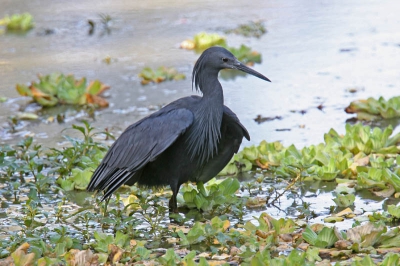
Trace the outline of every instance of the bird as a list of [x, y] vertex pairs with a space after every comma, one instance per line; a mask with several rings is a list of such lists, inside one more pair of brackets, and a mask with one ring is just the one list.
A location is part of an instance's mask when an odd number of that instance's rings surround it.
[[125, 184], [130, 186], [136, 183], [141, 187], [161, 187], [169, 185], [172, 191], [172, 195], [169, 201], [169, 212], [178, 212], [177, 203], [177, 196], [181, 185], [189, 181], [206, 183], [221, 171], [238, 151], [244, 137], [250, 141], [250, 135], [233, 111], [224, 105], [223, 89], [218, 79], [219, 71], [223, 69], [234, 69], [242, 71], [269, 82], [268, 78], [239, 61], [233, 54], [223, 47], [215, 46], [207, 49], [201, 54], [194, 66], [192, 73], [192, 90], [200, 91], [202, 96], [194, 95], [181, 98], [174, 101], [146, 117], [129, 126], [112, 145], [93, 174], [87, 187], [87, 191], [104, 191], [102, 201], [108, 198], [121, 186]]

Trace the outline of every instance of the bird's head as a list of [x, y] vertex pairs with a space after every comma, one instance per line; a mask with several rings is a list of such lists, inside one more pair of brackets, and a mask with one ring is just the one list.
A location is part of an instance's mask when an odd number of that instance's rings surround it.
[[216, 46], [209, 48], [203, 52], [197, 61], [194, 67], [192, 75], [192, 81], [197, 89], [200, 81], [200, 77], [203, 72], [211, 72], [217, 73], [223, 69], [236, 69], [247, 73], [262, 79], [271, 82], [268, 78], [256, 71], [242, 63], [230, 52], [226, 49], [222, 47]]

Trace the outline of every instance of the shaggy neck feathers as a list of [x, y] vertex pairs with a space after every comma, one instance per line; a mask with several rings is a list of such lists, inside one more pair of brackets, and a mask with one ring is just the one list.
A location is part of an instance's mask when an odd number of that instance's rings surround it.
[[198, 107], [194, 113], [195, 119], [198, 122], [192, 126], [189, 131], [188, 144], [191, 160], [199, 156], [201, 164], [213, 157], [218, 152], [217, 148], [221, 135], [221, 127], [223, 112], [223, 92], [222, 87], [218, 80], [218, 69], [202, 68], [202, 58], [200, 58], [196, 64], [193, 73], [193, 82], [196, 89], [201, 91], [203, 95]]

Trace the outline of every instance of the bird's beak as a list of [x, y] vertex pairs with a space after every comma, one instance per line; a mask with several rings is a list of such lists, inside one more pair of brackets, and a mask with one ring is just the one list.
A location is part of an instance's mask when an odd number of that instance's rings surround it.
[[256, 71], [251, 68], [248, 67], [244, 64], [237, 60], [234, 65], [234, 69], [235, 68], [242, 71], [257, 77], [264, 80], [271, 82], [268, 78]]

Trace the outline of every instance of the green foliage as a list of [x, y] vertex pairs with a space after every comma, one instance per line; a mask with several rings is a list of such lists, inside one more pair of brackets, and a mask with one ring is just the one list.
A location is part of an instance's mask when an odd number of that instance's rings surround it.
[[[0, 258], [8, 257], [17, 263], [31, 262], [45, 265], [60, 264], [70, 265], [79, 258], [85, 257], [87, 264], [123, 264], [142, 263], [144, 260], [165, 265], [208, 265], [209, 258], [218, 257], [226, 258], [227, 263], [235, 262], [241, 265], [313, 265], [329, 252], [331, 261], [353, 253], [376, 253], [375, 248], [388, 249], [400, 246], [400, 228], [386, 226], [399, 220], [399, 208], [389, 204], [386, 212], [369, 214], [370, 222], [362, 224], [358, 222], [346, 232], [316, 224], [307, 226], [303, 220], [285, 218], [275, 219], [263, 212], [259, 217], [243, 219], [245, 199], [240, 198], [240, 191], [248, 191], [262, 197], [266, 179], [298, 177], [311, 180], [336, 180], [339, 184], [333, 192], [337, 199], [352, 195], [364, 187], [373, 188], [383, 195], [395, 193], [400, 186], [399, 169], [398, 135], [392, 136], [392, 129], [373, 129], [359, 125], [347, 126], [346, 133], [342, 136], [332, 130], [325, 136], [325, 143], [298, 149], [294, 146], [285, 147], [281, 144], [263, 142], [257, 147], [248, 147], [235, 156], [225, 172], [229, 174], [252, 170], [254, 166], [264, 168], [261, 172], [257, 169], [257, 178], [241, 185], [234, 177], [221, 180], [214, 179], [206, 184], [188, 184], [182, 187], [177, 200], [191, 209], [183, 219], [178, 213], [169, 217], [179, 217], [183, 227], [169, 224], [166, 200], [168, 193], [136, 188], [122, 189], [106, 203], [91, 200], [87, 193], [76, 192], [86, 188], [91, 173], [99, 163], [107, 148], [94, 140], [94, 129], [85, 121], [83, 125], [74, 125], [73, 130], [82, 133], [81, 138], [66, 137], [70, 144], [62, 149], [44, 149], [31, 138], [26, 139], [17, 145], [0, 147], [0, 170], [5, 186], [0, 188], [3, 197], [0, 199], [1, 207], [11, 211], [7, 214], [19, 230], [6, 233], [6, 238], [0, 239]], [[59, 196], [70, 189], [76, 193], [65, 193], [75, 198], [82, 194], [85, 201], [83, 208], [71, 203], [69, 197]], [[382, 265], [390, 265], [399, 261], [398, 255], [389, 254], [381, 257]], [[310, 205], [304, 202], [297, 209], [304, 216], [308, 215]], [[356, 258], [351, 263], [358, 266], [371, 261], [367, 255], [364, 259]], [[190, 251], [185, 257], [178, 256], [176, 250], [185, 248]], [[15, 215], [9, 205], [20, 204], [19, 212]], [[166, 254], [161, 256], [158, 249], [161, 244], [168, 249]], [[344, 250], [332, 248], [341, 241], [345, 241]], [[294, 248], [301, 244], [309, 245], [305, 252]], [[207, 259], [198, 257], [200, 251], [211, 256]], [[286, 256], [274, 252], [285, 247]]]
[[139, 78], [140, 76], [142, 78], [141, 82], [144, 86], [145, 85], [151, 82], [158, 83], [165, 81], [172, 80], [182, 80], [186, 78], [185, 74], [180, 73], [179, 74], [175, 68], [168, 68], [164, 66], [160, 66], [157, 70], [154, 70], [148, 67], [145, 67], [139, 74]]
[[240, 61], [245, 64], [254, 65], [254, 63], [261, 63], [261, 55], [259, 52], [255, 51], [254, 51], [249, 47], [242, 44], [239, 48], [229, 47], [226, 48]]
[[29, 30], [34, 27], [33, 19], [32, 15], [28, 13], [25, 13], [21, 14], [14, 14], [10, 17], [11, 16], [6, 16], [2, 19], [0, 21], [0, 26], [4, 25], [5, 26], [7, 31], [20, 32], [25, 32]]
[[382, 118], [387, 119], [391, 118], [400, 117], [400, 96], [398, 96], [385, 100], [382, 96], [378, 100], [373, 98], [369, 98], [366, 100], [359, 100], [351, 102], [349, 106], [344, 110], [348, 113], [357, 113], [357, 119], [360, 120], [374, 121]]
[[59, 104], [84, 105], [92, 104], [99, 107], [104, 107], [108, 106], [108, 102], [99, 96], [103, 91], [110, 88], [97, 80], [93, 81], [87, 86], [86, 77], [77, 81], [73, 75], [68, 75], [66, 76], [60, 73], [53, 73], [45, 76], [38, 75], [39, 82], [33, 82], [29, 87], [25, 85], [19, 84], [16, 85], [16, 89], [20, 95], [31, 97], [34, 101], [43, 106], [48, 107], [54, 106]]
[[335, 234], [333, 229], [327, 227], [323, 227], [323, 228], [318, 234], [315, 232], [307, 225], [306, 229], [304, 230], [302, 235], [305, 241], [309, 242], [308, 243], [317, 247], [324, 248], [328, 248], [333, 246], [334, 244], [338, 239]]
[[254, 266], [258, 265], [283, 266], [289, 265], [298, 266], [310, 266], [315, 264], [309, 262], [306, 258], [306, 253], [301, 251], [296, 250], [292, 250], [289, 254], [285, 256], [283, 255], [276, 258], [271, 258], [267, 249], [263, 249], [265, 250], [262, 252], [258, 252], [252, 259], [250, 265]]
[[395, 218], [399, 219], [400, 217], [400, 206], [391, 205], [387, 205], [388, 209], [387, 208], [388, 213], [394, 217]]
[[[371, 188], [375, 187], [387, 191], [388, 187], [393, 187], [395, 191], [400, 191], [399, 165], [396, 158], [399, 156], [400, 150], [397, 145], [400, 141], [400, 133], [391, 137], [393, 130], [391, 125], [383, 130], [379, 128], [372, 128], [360, 124], [352, 125], [346, 124], [346, 133], [342, 136], [332, 129], [324, 136], [325, 143], [309, 146], [299, 150], [295, 146], [283, 147], [279, 142], [269, 143], [262, 141], [259, 146], [247, 147], [234, 156], [226, 167], [221, 171], [220, 175], [231, 175], [250, 170], [251, 166], [265, 168], [275, 174], [286, 178], [300, 176], [305, 180], [322, 180], [327, 181], [336, 180], [340, 178], [346, 180], [357, 180], [357, 188]], [[337, 195], [335, 202], [340, 206], [350, 206], [354, 200], [354, 195]]]
[[400, 255], [396, 253], [389, 253], [384, 257], [386, 258], [382, 261], [381, 266], [400, 265]]
[[251, 21], [246, 24], [241, 24], [237, 27], [233, 29], [226, 30], [225, 33], [230, 34], [228, 33], [232, 33], [245, 36], [246, 37], [254, 37], [259, 38], [264, 34], [267, 32], [263, 22], [261, 21]]
[[226, 42], [225, 37], [218, 35], [220, 34], [212, 33], [200, 32], [194, 36], [193, 40], [187, 40], [181, 43], [181, 47], [187, 49], [195, 49], [198, 51], [203, 51], [210, 47], [218, 45], [219, 46], [226, 46]]
[[333, 200], [339, 208], [340, 207], [347, 207], [353, 204], [355, 200], [355, 195], [353, 194], [337, 194], [336, 196]]
[[228, 178], [222, 181], [214, 179], [210, 180], [205, 186], [202, 182], [198, 182], [196, 187], [189, 183], [183, 186], [180, 193], [178, 198], [178, 202], [186, 205], [190, 208], [196, 208], [203, 211], [214, 213], [212, 214], [228, 211], [230, 205], [238, 203], [239, 199], [235, 194], [239, 188], [240, 184], [237, 179], [232, 178]]
[[220, 46], [225, 48], [231, 52], [238, 60], [248, 65], [253, 65], [256, 63], [261, 63], [261, 54], [258, 52], [253, 50], [249, 47], [243, 44], [238, 48], [228, 46], [225, 37], [219, 35], [215, 33], [212, 34], [204, 32], [202, 32], [195, 35], [193, 40], [187, 40], [181, 43], [181, 47], [187, 49], [194, 49], [199, 52], [201, 52], [213, 46]]
[[350, 265], [352, 266], [375, 266], [376, 264], [371, 258], [369, 255], [367, 256], [366, 256], [362, 259], [361, 260], [357, 260], [353, 261], [354, 262]]

